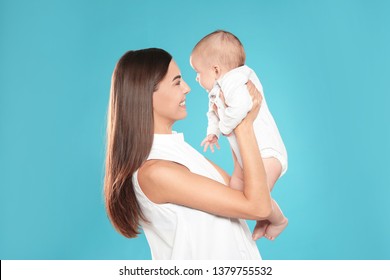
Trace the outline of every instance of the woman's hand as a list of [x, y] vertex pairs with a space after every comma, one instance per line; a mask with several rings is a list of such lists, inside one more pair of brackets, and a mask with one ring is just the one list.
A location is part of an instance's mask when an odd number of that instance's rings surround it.
[[248, 113], [247, 115], [240, 124], [236, 127], [235, 131], [240, 130], [240, 127], [248, 125], [252, 126], [254, 121], [256, 118], [259, 112], [261, 105], [262, 100], [262, 96], [255, 86], [251, 81], [248, 81], [247, 86], [249, 93], [252, 98], [252, 104], [253, 102], [252, 108]]
[[249, 93], [252, 98], [253, 105], [251, 110], [248, 114], [246, 118], [251, 118], [252, 121], [254, 121], [257, 116], [261, 106], [262, 98], [262, 97], [261, 93], [260, 93], [252, 82], [253, 81], [248, 81], [247, 86]]

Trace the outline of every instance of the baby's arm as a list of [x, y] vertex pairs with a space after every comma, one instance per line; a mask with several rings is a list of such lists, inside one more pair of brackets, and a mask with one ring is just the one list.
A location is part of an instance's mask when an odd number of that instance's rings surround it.
[[201, 146], [204, 146], [204, 153], [205, 151], [206, 153], [208, 146], [213, 153], [214, 151], [214, 145], [219, 149], [220, 147], [218, 143], [218, 138], [220, 134], [219, 125], [219, 119], [216, 113], [210, 105], [207, 115], [208, 120], [207, 135], [201, 143]]
[[214, 111], [211, 107], [207, 113], [208, 124], [207, 129], [207, 135], [213, 134], [217, 136], [217, 138], [218, 138], [220, 134], [219, 123], [219, 119], [215, 111]]
[[225, 135], [229, 135], [233, 130], [245, 117], [252, 106], [252, 101], [246, 85], [248, 78], [241, 73], [236, 73], [235, 76], [231, 75], [222, 82], [221, 88], [223, 92], [225, 105], [227, 106], [224, 111], [223, 117], [221, 116], [219, 124], [219, 128], [221, 132]]

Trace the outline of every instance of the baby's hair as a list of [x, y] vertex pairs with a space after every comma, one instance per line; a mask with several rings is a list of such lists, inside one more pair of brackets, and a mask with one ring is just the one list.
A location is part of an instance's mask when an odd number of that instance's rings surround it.
[[245, 64], [246, 57], [243, 45], [237, 37], [231, 33], [223, 30], [217, 30], [202, 38], [195, 46], [191, 54], [195, 54], [195, 53], [204, 55], [208, 60], [211, 63], [217, 62], [220, 63], [229, 69], [231, 69], [242, 66]]

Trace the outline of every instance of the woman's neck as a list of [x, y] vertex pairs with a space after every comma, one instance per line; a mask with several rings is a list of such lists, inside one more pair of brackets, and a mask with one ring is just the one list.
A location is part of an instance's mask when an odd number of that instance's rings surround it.
[[172, 134], [172, 125], [174, 124], [155, 124], [154, 129], [154, 134]]

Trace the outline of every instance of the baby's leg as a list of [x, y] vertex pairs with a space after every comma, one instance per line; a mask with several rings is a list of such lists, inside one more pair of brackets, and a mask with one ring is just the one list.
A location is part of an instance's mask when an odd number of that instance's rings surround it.
[[[271, 192], [282, 171], [282, 166], [280, 162], [276, 158], [270, 157], [272, 158], [263, 158], [263, 163], [266, 173], [268, 186], [269, 188]], [[270, 223], [267, 219], [262, 221], [257, 221], [257, 222], [252, 235], [253, 239], [256, 240], [266, 235], [266, 230]], [[274, 234], [270, 235], [274, 237]], [[279, 233], [280, 234], [281, 230]]]
[[263, 163], [264, 167], [267, 177], [267, 181], [270, 191], [272, 191], [274, 186], [276, 182], [279, 178], [281, 174], [282, 170], [282, 166], [279, 160], [273, 157], [269, 158], [263, 158]]
[[288, 223], [288, 219], [284, 216], [277, 203], [273, 199], [273, 206], [274, 210], [272, 216], [274, 217], [270, 218], [270, 223], [267, 227], [265, 231], [264, 236], [270, 240], [273, 240], [287, 227]]
[[255, 228], [252, 235], [253, 240], [256, 240], [264, 236], [265, 237], [270, 240], [274, 240], [288, 225], [288, 220], [283, 214], [281, 210], [275, 200], [272, 200], [273, 211], [271, 215], [269, 216], [268, 220], [263, 220], [257, 221]]

